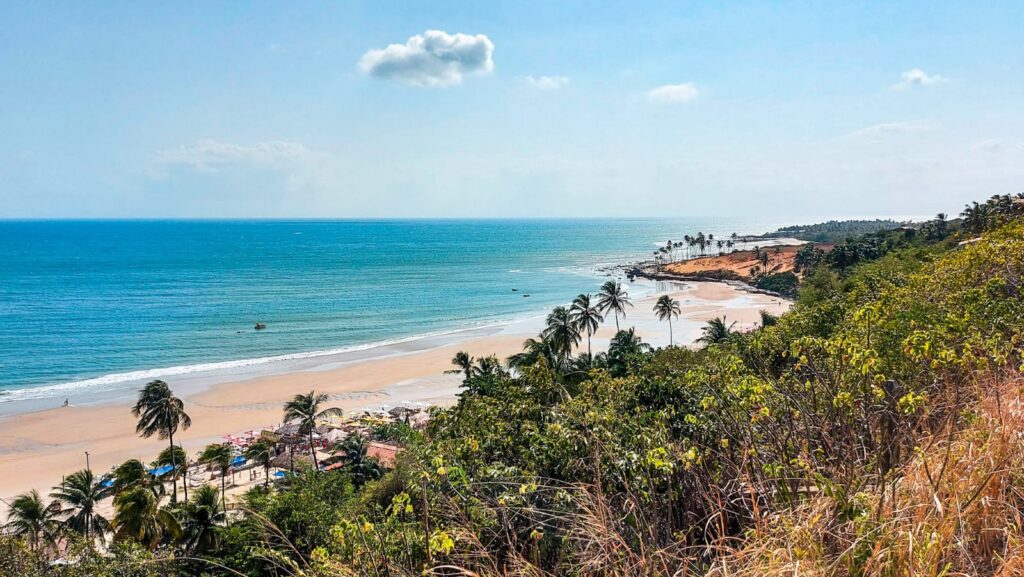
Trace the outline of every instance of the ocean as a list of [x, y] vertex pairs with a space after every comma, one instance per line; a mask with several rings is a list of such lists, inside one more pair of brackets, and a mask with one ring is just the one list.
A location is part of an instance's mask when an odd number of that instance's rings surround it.
[[733, 232], [753, 234], [772, 230], [785, 223], [702, 219], [563, 219], [555, 220], [147, 221], [0, 221], [0, 403], [74, 396], [75, 401], [147, 379], [361, 350], [504, 323], [543, 312], [584, 292], [596, 292], [612, 265], [650, 258], [655, 247], [699, 230], [724, 238]]

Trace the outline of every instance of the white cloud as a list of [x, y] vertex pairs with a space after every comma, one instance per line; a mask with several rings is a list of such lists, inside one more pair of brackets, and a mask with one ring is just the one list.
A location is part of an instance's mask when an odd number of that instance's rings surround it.
[[936, 125], [928, 121], [907, 121], [903, 122], [885, 123], [874, 125], [859, 129], [848, 134], [847, 138], [862, 139], [876, 141], [888, 135], [898, 134], [928, 132], [936, 129]]
[[689, 102], [697, 98], [699, 94], [699, 90], [695, 83], [689, 83], [665, 85], [650, 90], [647, 94], [648, 99], [653, 102], [666, 103], [684, 103]]
[[931, 86], [946, 82], [949, 80], [937, 74], [931, 76], [919, 68], [915, 68], [901, 73], [901, 81], [891, 86], [895, 90], [902, 90], [918, 86]]
[[269, 141], [246, 145], [233, 144], [210, 139], [201, 139], [192, 144], [184, 145], [174, 149], [161, 151], [158, 156], [163, 164], [187, 166], [199, 171], [210, 172], [225, 167], [239, 165], [282, 168], [303, 160], [312, 158], [317, 155], [301, 143], [282, 141]]
[[464, 75], [489, 73], [493, 70], [494, 43], [484, 34], [471, 35], [459, 33], [451, 34], [436, 30], [429, 30], [423, 34], [410, 37], [405, 44], [391, 44], [383, 49], [372, 49], [365, 53], [358, 64], [364, 72], [376, 77], [395, 80], [417, 86], [441, 87], [461, 84]]
[[997, 152], [1001, 150], [1004, 145], [1003, 141], [997, 138], [992, 138], [977, 142], [971, 145], [971, 149], [976, 151], [991, 152]]
[[568, 85], [569, 83], [569, 78], [565, 76], [541, 76], [537, 77], [531, 76], [527, 76], [523, 78], [527, 84], [535, 88], [542, 90], [558, 90]]

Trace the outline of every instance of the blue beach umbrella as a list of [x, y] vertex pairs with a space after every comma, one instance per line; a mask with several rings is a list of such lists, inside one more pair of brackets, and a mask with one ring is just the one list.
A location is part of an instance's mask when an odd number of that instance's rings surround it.
[[173, 470], [173, 467], [169, 465], [165, 465], [160, 467], [152, 469], [148, 471], [151, 475], [158, 476], [158, 477], [170, 472]]

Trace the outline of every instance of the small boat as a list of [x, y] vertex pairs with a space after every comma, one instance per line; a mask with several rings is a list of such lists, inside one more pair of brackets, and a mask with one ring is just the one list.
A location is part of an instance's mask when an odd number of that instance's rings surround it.
[[266, 325], [265, 323], [261, 323], [257, 322], [255, 326], [255, 330], [262, 330], [266, 329]]
[[523, 298], [529, 297], [531, 295], [529, 294], [523, 294], [523, 296], [522, 294]]
[[511, 292], [518, 292], [518, 290], [519, 289], [515, 288], [510, 289], [513, 291]]

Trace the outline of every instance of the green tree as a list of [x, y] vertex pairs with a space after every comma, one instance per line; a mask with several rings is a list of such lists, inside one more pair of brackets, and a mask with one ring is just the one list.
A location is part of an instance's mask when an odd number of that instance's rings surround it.
[[354, 432], [336, 445], [335, 452], [343, 457], [345, 462], [344, 469], [350, 474], [353, 484], [357, 489], [369, 481], [380, 478], [383, 472], [378, 462], [367, 456], [369, 444], [368, 440], [360, 434]]
[[231, 464], [234, 458], [233, 449], [231, 445], [227, 443], [217, 443], [206, 446], [199, 457], [202, 462], [213, 464], [219, 470], [221, 478], [221, 490], [222, 506], [226, 511], [226, 476], [231, 467]]
[[195, 491], [192, 498], [182, 510], [183, 516], [181, 525], [183, 541], [188, 550], [195, 554], [202, 554], [216, 550], [219, 544], [219, 534], [218, 525], [226, 522], [225, 512], [221, 505], [221, 499], [216, 488], [204, 484]]
[[588, 356], [592, 356], [591, 345], [591, 336], [598, 328], [604, 319], [598, 307], [592, 303], [592, 298], [590, 294], [579, 294], [573, 302], [570, 309], [571, 318], [577, 330], [586, 333], [588, 348]]
[[673, 331], [672, 326], [672, 317], [678, 317], [681, 313], [680, 303], [669, 295], [662, 295], [656, 302], [653, 309], [658, 319], [663, 321], [668, 320], [670, 331], [670, 346], [674, 345]]
[[308, 436], [310, 450], [315, 469], [319, 468], [315, 447], [313, 440], [313, 434], [317, 425], [317, 421], [342, 415], [342, 410], [338, 408], [328, 408], [321, 410], [321, 405], [327, 402], [329, 398], [328, 394], [312, 392], [296, 395], [284, 405], [284, 418], [286, 422], [296, 422], [299, 426], [299, 432]]
[[610, 342], [607, 356], [609, 369], [614, 376], [625, 376], [638, 358], [651, 350], [650, 344], [643, 343], [640, 337], [635, 334], [635, 329], [632, 327], [626, 330], [618, 331]]
[[536, 338], [529, 338], [524, 341], [523, 346], [523, 351], [510, 356], [507, 361], [509, 366], [517, 370], [521, 370], [534, 365], [543, 358], [549, 367], [561, 370], [561, 365], [558, 353], [555, 350], [550, 340], [543, 335], [540, 335]]
[[706, 345], [718, 344], [729, 340], [734, 334], [732, 330], [736, 322], [726, 325], [726, 318], [713, 318], [702, 328], [703, 334], [696, 342], [703, 343]]
[[547, 316], [546, 325], [543, 334], [558, 357], [563, 360], [570, 357], [573, 349], [579, 342], [581, 338], [580, 332], [573, 319], [568, 308], [559, 305]]
[[165, 491], [163, 484], [150, 473], [142, 462], [136, 459], [131, 459], [119, 465], [115, 468], [111, 490], [114, 496], [136, 487], [144, 487], [152, 491], [156, 495], [163, 495]]
[[115, 539], [122, 540], [130, 539], [151, 550], [155, 549], [165, 538], [171, 541], [175, 541], [181, 538], [181, 528], [176, 518], [169, 509], [160, 507], [158, 497], [145, 487], [137, 486], [116, 496], [114, 500], [115, 515], [114, 517]]
[[464, 374], [464, 381], [469, 379], [474, 375], [473, 366], [474, 358], [464, 351], [458, 351], [452, 359], [451, 363], [458, 368], [445, 371], [446, 374]]
[[111, 528], [110, 522], [102, 515], [96, 512], [96, 507], [99, 501], [109, 495], [108, 489], [102, 486], [101, 480], [95, 478], [91, 470], [85, 469], [70, 474], [59, 487], [55, 487], [50, 496], [61, 504], [60, 515], [67, 515], [64, 521], [64, 525], [71, 530], [83, 535], [89, 543], [94, 538], [103, 541], [106, 534]]
[[245, 448], [244, 455], [246, 458], [263, 467], [265, 475], [264, 486], [267, 487], [269, 483], [270, 467], [274, 452], [274, 444], [265, 439], [258, 439]]
[[[136, 433], [147, 439], [155, 434], [161, 439], [168, 439], [170, 448], [174, 446], [173, 436], [179, 429], [186, 430], [191, 426], [191, 419], [184, 410], [182, 401], [173, 394], [166, 382], [159, 380], [153, 380], [139, 391], [138, 399], [132, 410], [132, 414], [138, 419]], [[172, 502], [177, 502], [177, 466], [172, 461]]]
[[181, 475], [182, 479], [182, 486], [184, 493], [184, 499], [188, 501], [188, 484], [187, 473], [189, 465], [188, 455], [181, 446], [175, 445], [171, 445], [160, 452], [152, 464], [158, 467], [171, 466], [171, 476]]
[[33, 489], [14, 498], [7, 512], [7, 523], [3, 525], [4, 531], [28, 540], [30, 547], [33, 551], [39, 551], [41, 546], [45, 544], [53, 545], [56, 541], [56, 536], [59, 525], [57, 520], [58, 508], [43, 503], [39, 493]]

